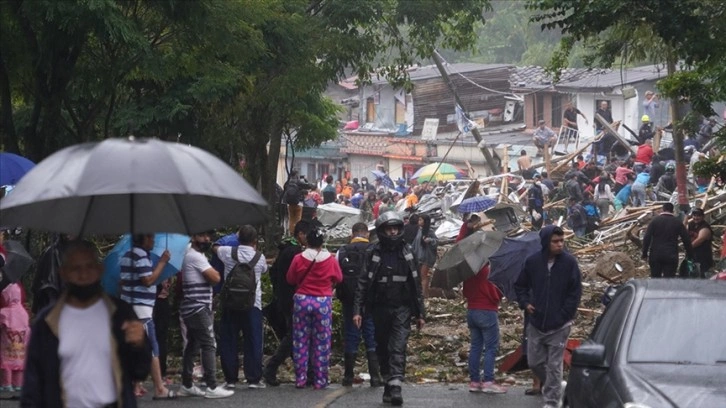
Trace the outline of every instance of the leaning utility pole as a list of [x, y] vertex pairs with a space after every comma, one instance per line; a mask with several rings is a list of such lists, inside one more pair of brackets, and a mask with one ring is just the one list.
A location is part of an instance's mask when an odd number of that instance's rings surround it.
[[[467, 115], [468, 111], [462, 103], [443, 65], [441, 57], [437, 50], [434, 50], [432, 57], [444, 81], [453, 95], [456, 102]], [[484, 156], [492, 175], [496, 175], [499, 174], [499, 168], [495, 162], [493, 157], [486, 145], [481, 145], [482, 138], [477, 128], [473, 126], [471, 132], [476, 140], [480, 145], [480, 149]], [[508, 163], [502, 163], [507, 166], [508, 166]]]
[[[684, 152], [683, 135], [679, 129], [681, 125], [680, 108], [680, 102], [677, 95], [670, 100], [670, 112], [673, 136], [676, 164], [676, 173], [677, 191], [679, 210], [685, 212], [689, 211], [689, 202], [687, 190], [686, 170]], [[676, 58], [670, 50], [667, 60], [667, 75], [670, 76], [676, 73]]]

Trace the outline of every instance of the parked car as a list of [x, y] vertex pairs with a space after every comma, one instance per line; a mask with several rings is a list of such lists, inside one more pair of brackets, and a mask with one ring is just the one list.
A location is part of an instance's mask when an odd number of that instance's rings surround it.
[[565, 391], [565, 406], [577, 408], [585, 407], [602, 408], [625, 408], [726, 407], [726, 282], [710, 280], [651, 279], [630, 281], [619, 289], [595, 327], [589, 339], [573, 352], [571, 368]]

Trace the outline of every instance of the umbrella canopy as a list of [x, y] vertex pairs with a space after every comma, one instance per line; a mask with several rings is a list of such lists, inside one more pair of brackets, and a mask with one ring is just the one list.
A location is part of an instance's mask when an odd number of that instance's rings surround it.
[[173, 232], [189, 234], [224, 226], [263, 222], [266, 218], [266, 202], [236, 171], [210, 153], [195, 147], [152, 139], [108, 139], [101, 142], [76, 145], [58, 151], [41, 162], [25, 175], [11, 194], [0, 201], [0, 218], [7, 227], [21, 226], [74, 235]]
[[3, 267], [3, 271], [9, 282], [12, 283], [18, 281], [21, 277], [31, 266], [34, 262], [34, 260], [19, 241], [9, 240], [2, 243], [7, 253], [6, 265]]
[[462, 282], [478, 273], [481, 268], [488, 262], [490, 257], [499, 249], [504, 238], [504, 234], [497, 231], [478, 231], [457, 243], [449, 249], [438, 263], [436, 272], [431, 284], [434, 287], [438, 287], [444, 289], [451, 289]]
[[516, 295], [514, 291], [514, 285], [521, 272], [527, 258], [533, 254], [538, 252], [542, 249], [538, 232], [528, 232], [520, 236], [504, 239], [499, 249], [489, 258], [490, 266], [490, 273], [488, 279], [497, 286], [508, 299], [516, 300]]
[[[165, 250], [169, 250], [170, 254], [169, 261], [163, 270], [160, 276], [154, 284], [158, 284], [167, 279], [173, 276], [181, 270], [183, 259], [190, 242], [190, 237], [185, 235], [177, 234], [155, 234], [154, 241], [154, 247], [151, 251], [151, 257], [154, 267], [156, 266], [160, 257]], [[106, 292], [112, 296], [117, 296], [119, 292], [120, 272], [120, 260], [126, 253], [132, 249], [132, 242], [130, 234], [126, 234], [119, 241], [109, 252], [104, 260], [104, 273], [102, 279], [102, 284]]]
[[35, 166], [33, 162], [26, 158], [15, 154], [4, 152], [0, 152], [0, 186], [17, 184], [23, 176]]
[[476, 197], [471, 197], [464, 200], [457, 206], [457, 211], [461, 213], [472, 213], [485, 211], [493, 207], [497, 204], [497, 201], [491, 198], [483, 196], [474, 196]]
[[461, 170], [452, 165], [445, 163], [440, 163], [436, 162], [425, 166], [416, 171], [410, 178], [414, 179], [419, 183], [430, 181], [450, 180], [457, 179], [464, 177]]
[[389, 175], [382, 171], [376, 170], [372, 170], [371, 172], [375, 178], [376, 180], [380, 180], [383, 186], [390, 188], [394, 188], [395, 186], [393, 181], [390, 177]]

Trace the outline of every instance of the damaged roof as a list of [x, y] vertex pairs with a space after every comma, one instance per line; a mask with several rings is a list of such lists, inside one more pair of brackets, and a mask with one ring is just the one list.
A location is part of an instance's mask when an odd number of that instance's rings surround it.
[[[554, 91], [552, 76], [545, 71], [545, 68], [538, 66], [524, 66], [513, 69], [510, 75], [510, 83], [513, 92], [521, 91], [538, 90], [550, 88]], [[562, 83], [571, 83], [609, 73], [613, 70], [608, 69], [594, 68], [566, 68], [562, 70], [560, 80], [557, 85], [558, 89]]]

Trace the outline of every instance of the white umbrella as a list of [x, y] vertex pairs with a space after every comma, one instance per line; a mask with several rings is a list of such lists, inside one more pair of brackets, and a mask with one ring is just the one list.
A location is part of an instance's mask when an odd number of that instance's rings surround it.
[[152, 233], [162, 232], [190, 234], [218, 227], [250, 223], [260, 223], [266, 220], [266, 202], [236, 171], [210, 153], [195, 147], [152, 139], [109, 139], [96, 143], [88, 143], [67, 147], [46, 158], [23, 177], [11, 195], [0, 200], [0, 218], [3, 224], [10, 227], [20, 226], [81, 236], [91, 234]]

